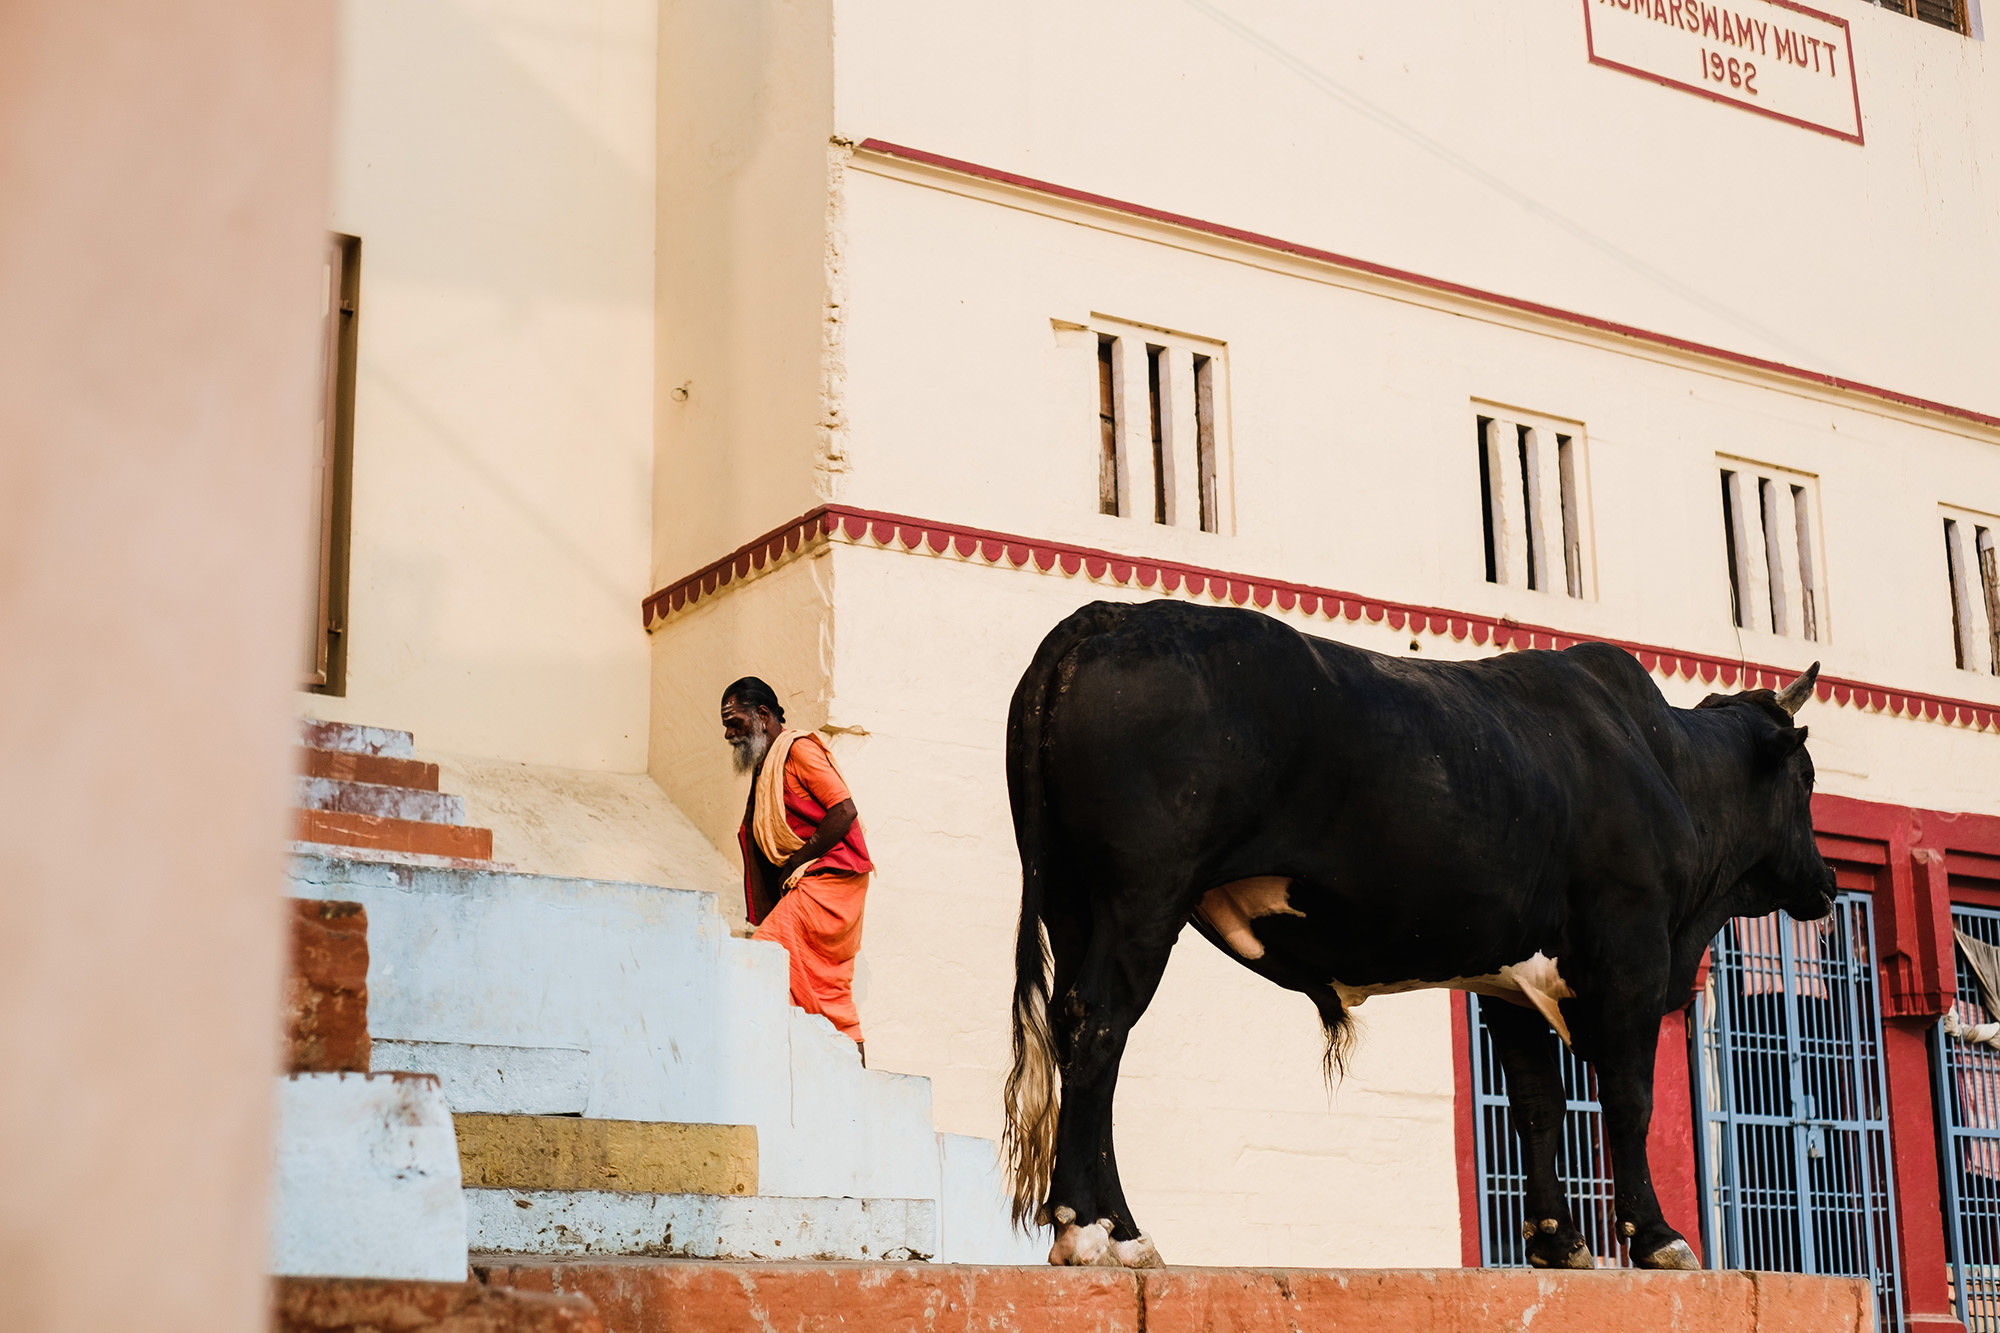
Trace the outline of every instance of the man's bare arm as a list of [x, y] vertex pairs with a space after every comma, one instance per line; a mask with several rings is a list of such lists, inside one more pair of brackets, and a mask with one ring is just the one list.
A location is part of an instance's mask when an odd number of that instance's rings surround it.
[[858, 815], [852, 798], [841, 801], [830, 808], [812, 837], [779, 867], [780, 882], [788, 878], [797, 867], [820, 858], [843, 840], [856, 822]]

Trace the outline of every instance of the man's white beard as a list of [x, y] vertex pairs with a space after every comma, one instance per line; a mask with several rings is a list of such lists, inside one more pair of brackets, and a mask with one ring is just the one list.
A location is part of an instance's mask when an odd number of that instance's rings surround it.
[[770, 737], [761, 730], [751, 733], [742, 739], [731, 742], [734, 751], [733, 760], [735, 771], [741, 774], [748, 773], [760, 765], [770, 746]]

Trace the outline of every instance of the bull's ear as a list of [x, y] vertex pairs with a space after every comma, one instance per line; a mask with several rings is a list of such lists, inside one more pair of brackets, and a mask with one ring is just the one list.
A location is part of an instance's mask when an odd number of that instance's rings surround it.
[[1760, 745], [1760, 757], [1768, 764], [1775, 766], [1782, 763], [1804, 747], [1808, 736], [1809, 728], [1801, 726], [1784, 730], [1775, 730], [1766, 736]]

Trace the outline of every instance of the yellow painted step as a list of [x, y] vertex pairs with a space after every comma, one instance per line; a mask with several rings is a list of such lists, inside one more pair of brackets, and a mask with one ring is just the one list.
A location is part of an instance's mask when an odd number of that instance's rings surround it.
[[593, 1190], [679, 1194], [756, 1195], [758, 1187], [758, 1152], [755, 1126], [628, 1121], [557, 1116], [454, 1114], [464, 1187], [528, 1190]]

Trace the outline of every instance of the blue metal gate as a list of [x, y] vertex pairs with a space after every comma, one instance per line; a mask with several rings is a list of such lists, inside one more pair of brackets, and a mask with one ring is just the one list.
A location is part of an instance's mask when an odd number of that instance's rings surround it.
[[[1935, 1030], [1933, 1068], [1937, 1076], [1947, 1223], [1946, 1234], [1956, 1312], [1971, 1333], [2000, 1333], [2000, 1050], [1946, 1035], [1941, 1024]], [[1967, 1026], [2000, 1019], [1985, 1011], [1975, 975], [1961, 954], [1957, 959], [1957, 1018]], [[1954, 905], [1953, 925], [1969, 937], [2000, 946], [2000, 912]]]
[[1704, 1192], [1704, 1248], [1710, 1266], [1867, 1277], [1876, 1289], [1879, 1327], [1901, 1327], [1900, 1277], [1871, 904], [1865, 894], [1843, 894], [1825, 922], [1797, 923], [1781, 915], [1731, 921], [1715, 939], [1711, 976], [1697, 999], [1694, 1090]]
[[[1479, 1194], [1480, 1253], [1483, 1266], [1527, 1266], [1524, 1237], [1525, 1173], [1518, 1139], [1513, 1129], [1502, 1068], [1482, 1016], [1480, 996], [1467, 994], [1476, 1127], [1475, 1157]], [[1603, 1119], [1591, 1068], [1565, 1046], [1560, 1057], [1568, 1110], [1558, 1155], [1558, 1170], [1579, 1226], [1600, 1266], [1624, 1266], [1623, 1250], [1617, 1238], [1609, 1150], [1603, 1134]]]

